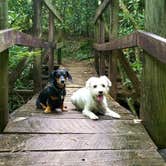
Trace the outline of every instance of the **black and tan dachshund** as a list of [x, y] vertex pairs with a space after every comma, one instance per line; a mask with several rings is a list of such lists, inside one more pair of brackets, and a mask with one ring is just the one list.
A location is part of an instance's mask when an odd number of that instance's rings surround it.
[[58, 109], [59, 109], [62, 111], [66, 111], [63, 104], [64, 100], [65, 95], [66, 97], [66, 93], [65, 84], [67, 79], [72, 82], [72, 78], [68, 71], [64, 69], [58, 69], [54, 71], [50, 74], [50, 76], [49, 85], [44, 89], [41, 91], [37, 99], [36, 104], [37, 108], [42, 109], [43, 109], [45, 113], [50, 113], [55, 110]]

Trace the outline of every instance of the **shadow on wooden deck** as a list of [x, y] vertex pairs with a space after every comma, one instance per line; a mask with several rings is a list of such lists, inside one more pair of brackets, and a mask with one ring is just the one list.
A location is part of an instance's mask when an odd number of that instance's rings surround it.
[[157, 151], [157, 149], [145, 130], [142, 124], [134, 121], [137, 117], [134, 117], [131, 113], [114, 101], [109, 100], [109, 106], [123, 117], [119, 120], [109, 117], [101, 116], [99, 121], [93, 121], [85, 117], [79, 112], [77, 112], [72, 104], [71, 105], [70, 98], [71, 94], [79, 88], [83, 86], [86, 80], [95, 73], [90, 64], [80, 62], [76, 63], [74, 62], [65, 66], [73, 76], [74, 84], [67, 84], [67, 96], [65, 100], [65, 104], [68, 108], [68, 112], [61, 113], [44, 114], [41, 110], [36, 110], [35, 105], [36, 95], [29, 102], [18, 109], [11, 115], [10, 121], [5, 129], [3, 134], [0, 135], [0, 165], [9, 166], [33, 166], [31, 165], [40, 166], [42, 165], [47, 166], [77, 166], [81, 165], [92, 166], [124, 166], [129, 165], [134, 166], [138, 165], [143, 166], [153, 166], [151, 165], [160, 166], [165, 165], [163, 160]]

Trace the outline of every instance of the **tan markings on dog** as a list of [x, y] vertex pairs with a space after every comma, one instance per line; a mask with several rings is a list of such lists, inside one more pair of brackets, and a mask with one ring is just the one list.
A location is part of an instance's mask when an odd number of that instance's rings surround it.
[[57, 100], [59, 98], [55, 96], [50, 96], [51, 98], [51, 100]]
[[67, 112], [68, 110], [67, 111], [67, 106], [64, 106], [62, 103], [61, 109], [63, 112]]
[[49, 106], [48, 105], [44, 111], [44, 113], [51, 113], [51, 107]]

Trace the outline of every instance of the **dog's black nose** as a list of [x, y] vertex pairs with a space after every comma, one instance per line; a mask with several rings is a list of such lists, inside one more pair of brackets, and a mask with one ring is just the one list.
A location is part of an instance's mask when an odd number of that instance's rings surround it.
[[102, 93], [103, 95], [103, 91], [99, 91], [100, 96]]
[[64, 80], [60, 80], [62, 81], [60, 82], [64, 84], [66, 82]]

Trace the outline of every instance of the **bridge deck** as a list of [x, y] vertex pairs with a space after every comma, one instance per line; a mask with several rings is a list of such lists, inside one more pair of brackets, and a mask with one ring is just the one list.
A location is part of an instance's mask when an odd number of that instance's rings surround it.
[[10, 166], [31, 165], [39, 166], [43, 165], [48, 166], [58, 166], [62, 165], [69, 166], [77, 166], [81, 165], [92, 166], [111, 166], [139, 165], [143, 166], [164, 165], [164, 162], [157, 151], [157, 149], [145, 130], [142, 124], [134, 121], [135, 117], [113, 100], [109, 100], [110, 107], [115, 111], [121, 114], [122, 118], [118, 120], [108, 117], [101, 116], [99, 121], [93, 121], [85, 117], [79, 112], [75, 111], [74, 107], [70, 102], [70, 96], [74, 91], [83, 86], [86, 80], [95, 73], [89, 64], [81, 62], [77, 63], [74, 62], [66, 65], [73, 77], [74, 84], [67, 84], [67, 96], [65, 100], [65, 105], [67, 105], [69, 111], [64, 113], [43, 114], [41, 110], [36, 110], [34, 105], [36, 97], [35, 95], [29, 102], [18, 109], [11, 115], [10, 121], [5, 129], [3, 134], [0, 135], [0, 165]]

